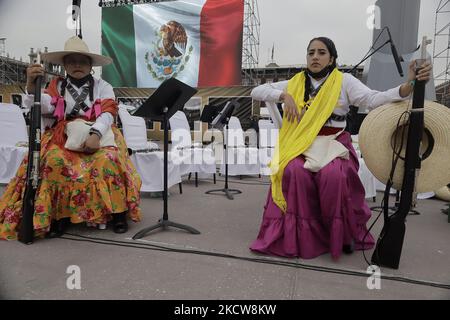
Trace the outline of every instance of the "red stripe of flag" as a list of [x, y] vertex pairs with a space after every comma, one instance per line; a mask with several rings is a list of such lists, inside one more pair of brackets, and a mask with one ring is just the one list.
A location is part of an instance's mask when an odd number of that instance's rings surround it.
[[244, 0], [207, 0], [202, 9], [200, 20], [200, 35], [201, 41], [199, 71], [198, 87], [241, 85], [242, 50], [243, 28]]

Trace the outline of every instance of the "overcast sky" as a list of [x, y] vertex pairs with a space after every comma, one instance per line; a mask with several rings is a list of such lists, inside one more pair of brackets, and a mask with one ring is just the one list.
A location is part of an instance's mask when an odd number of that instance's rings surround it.
[[[372, 41], [372, 31], [367, 28], [366, 23], [369, 17], [366, 11], [369, 6], [375, 4], [375, 0], [258, 0], [259, 12], [261, 22], [260, 35], [260, 46], [259, 65], [263, 66], [268, 63], [271, 48], [275, 43], [275, 60], [279, 65], [300, 64], [305, 63], [306, 47], [309, 40], [314, 37], [322, 35], [327, 36], [335, 41], [338, 51], [340, 64], [354, 64], [360, 61], [371, 45]], [[75, 33], [66, 27], [72, 0], [0, 0], [0, 38], [6, 37], [6, 51], [13, 57], [23, 57], [24, 61], [28, 61], [28, 54], [31, 47], [38, 48], [49, 47], [50, 51], [62, 49], [66, 39]], [[100, 53], [101, 15], [101, 9], [98, 5], [98, 0], [82, 0], [82, 11], [83, 35], [92, 52]], [[419, 39], [425, 35], [432, 39], [434, 35], [435, 13], [439, 0], [421, 0], [421, 7], [419, 33]]]

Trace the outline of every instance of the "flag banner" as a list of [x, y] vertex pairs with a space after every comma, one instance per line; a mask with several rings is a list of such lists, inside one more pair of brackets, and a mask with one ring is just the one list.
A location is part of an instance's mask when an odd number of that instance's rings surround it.
[[132, 5], [102, 9], [102, 53], [112, 58], [114, 63], [103, 68], [102, 77], [115, 87], [157, 88], [165, 80], [173, 77], [193, 87], [225, 86], [240, 85], [241, 77], [244, 0], [185, 0]]

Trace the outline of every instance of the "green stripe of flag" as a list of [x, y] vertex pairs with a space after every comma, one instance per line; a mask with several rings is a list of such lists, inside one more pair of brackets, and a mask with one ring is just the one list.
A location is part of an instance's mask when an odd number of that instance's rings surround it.
[[103, 67], [102, 78], [114, 87], [137, 87], [136, 71], [135, 33], [133, 15], [133, 5], [118, 7], [102, 9], [102, 54], [110, 57], [114, 60], [113, 64]]

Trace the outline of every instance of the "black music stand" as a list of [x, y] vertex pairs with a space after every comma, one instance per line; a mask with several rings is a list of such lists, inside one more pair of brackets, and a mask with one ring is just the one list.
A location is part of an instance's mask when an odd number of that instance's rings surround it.
[[220, 130], [225, 127], [224, 134], [225, 165], [225, 185], [223, 189], [216, 189], [205, 192], [207, 194], [219, 194], [223, 193], [228, 199], [233, 200], [233, 194], [241, 194], [242, 192], [236, 189], [228, 189], [228, 150], [227, 146], [228, 136], [228, 124], [231, 117], [233, 113], [234, 109], [239, 107], [239, 103], [234, 100], [227, 103], [219, 113], [214, 117], [210, 117], [218, 111], [217, 107], [211, 106], [205, 107], [204, 113], [202, 113], [202, 120], [211, 124], [215, 128]]
[[154, 121], [162, 121], [164, 125], [164, 184], [163, 199], [164, 203], [163, 218], [159, 220], [157, 224], [143, 229], [133, 236], [133, 239], [140, 239], [153, 230], [161, 227], [164, 230], [169, 227], [173, 227], [185, 230], [193, 234], [201, 234], [198, 230], [186, 225], [176, 223], [168, 220], [168, 133], [168, 121], [177, 111], [182, 109], [184, 105], [197, 91], [197, 90], [174, 78], [170, 78], [162, 83], [158, 89], [154, 92], [133, 115], [148, 118]]

